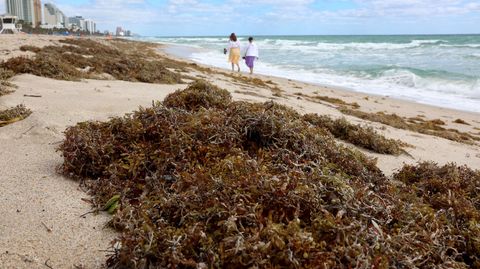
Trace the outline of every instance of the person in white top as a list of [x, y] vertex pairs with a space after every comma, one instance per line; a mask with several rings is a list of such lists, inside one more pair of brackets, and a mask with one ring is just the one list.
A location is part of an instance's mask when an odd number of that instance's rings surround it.
[[236, 36], [233, 32], [230, 36], [230, 38], [228, 46], [228, 50], [224, 48], [224, 51], [225, 55], [229, 50], [229, 60], [227, 60], [231, 63], [232, 69], [233, 72], [234, 70], [235, 65], [237, 66], [238, 70], [238, 72], [240, 72], [240, 68], [239, 64], [240, 58], [240, 49], [241, 45]]
[[246, 65], [250, 68], [250, 74], [253, 74], [254, 64], [256, 59], [257, 60], [259, 57], [259, 51], [257, 46], [253, 41], [253, 37], [249, 37], [249, 43], [247, 48], [246, 49], [245, 53], [245, 57], [244, 57]]

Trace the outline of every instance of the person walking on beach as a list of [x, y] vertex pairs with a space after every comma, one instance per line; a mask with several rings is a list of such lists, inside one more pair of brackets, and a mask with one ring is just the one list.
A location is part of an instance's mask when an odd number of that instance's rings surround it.
[[246, 49], [245, 53], [245, 57], [244, 57], [246, 65], [248, 66], [250, 70], [250, 74], [253, 74], [253, 72], [255, 60], [257, 60], [259, 56], [259, 51], [257, 46], [253, 41], [253, 37], [249, 37], [249, 43]]
[[232, 69], [233, 72], [236, 64], [238, 72], [240, 72], [240, 68], [239, 64], [240, 58], [240, 49], [241, 45], [236, 36], [233, 32], [230, 36], [230, 38], [228, 46], [228, 50], [224, 48], [224, 51], [225, 55], [229, 50], [229, 60], [227, 60], [231, 63]]

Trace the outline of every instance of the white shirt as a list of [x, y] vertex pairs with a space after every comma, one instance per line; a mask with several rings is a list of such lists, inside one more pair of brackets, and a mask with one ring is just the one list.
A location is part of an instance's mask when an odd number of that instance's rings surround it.
[[241, 46], [240, 42], [238, 41], [229, 41], [228, 48], [229, 50], [233, 48], [240, 48]]
[[259, 52], [258, 48], [255, 43], [251, 42], [253, 43], [249, 43], [248, 47], [246, 49], [245, 56], [251, 56], [259, 58]]

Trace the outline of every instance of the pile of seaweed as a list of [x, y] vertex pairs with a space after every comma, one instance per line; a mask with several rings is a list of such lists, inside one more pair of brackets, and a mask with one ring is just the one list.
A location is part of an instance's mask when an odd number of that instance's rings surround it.
[[187, 89], [170, 94], [164, 102], [106, 122], [83, 122], [66, 130], [66, 138], [60, 147], [64, 160], [61, 170], [63, 174], [79, 179], [88, 187], [98, 207], [115, 213], [111, 225], [122, 232], [106, 265], [112, 268], [418, 268], [480, 268], [480, 245], [479, 206], [480, 172], [452, 165], [441, 167], [428, 163], [405, 167], [390, 180], [383, 175], [373, 161], [361, 153], [338, 144], [329, 132], [307, 121], [295, 111], [272, 102], [257, 104], [232, 101], [228, 92], [204, 82], [196, 82]]
[[31, 110], [27, 108], [22, 104], [15, 107], [4, 110], [0, 110], [0, 127], [22, 120], [28, 117], [32, 112]]
[[13, 92], [12, 88], [13, 88], [16, 86], [8, 81], [8, 80], [15, 75], [14, 74], [12, 71], [1, 68], [0, 69], [0, 97], [4, 95], [5, 95], [9, 94]]
[[[28, 117], [32, 112], [31, 110], [27, 108], [23, 105], [18, 105], [18, 106], [10, 108], [4, 110], [0, 110], [0, 128], [7, 125], [24, 119]], [[12, 71], [0, 68], [0, 97], [14, 92], [13, 88], [17, 87], [8, 80], [15, 75]]]
[[22, 46], [20, 50], [33, 52], [37, 54], [34, 58], [18, 57], [10, 59], [0, 64], [2, 68], [13, 71], [16, 74], [27, 73], [39, 76], [63, 80], [78, 80], [82, 78], [100, 78], [105, 74], [112, 76], [116, 79], [128, 81], [172, 84], [181, 83], [182, 79], [180, 75], [167, 69], [164, 63], [154, 59], [150, 59], [142, 54], [138, 54], [133, 57], [127, 53], [112, 46], [99, 43], [90, 39], [67, 39], [59, 41], [67, 45], [57, 46], [48, 46], [41, 48], [30, 46]]

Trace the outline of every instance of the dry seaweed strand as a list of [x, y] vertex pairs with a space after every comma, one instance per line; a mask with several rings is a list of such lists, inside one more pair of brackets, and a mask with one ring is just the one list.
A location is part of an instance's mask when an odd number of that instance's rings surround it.
[[262, 95], [257, 92], [245, 90], [235, 90], [234, 93], [236, 93], [244, 95], [253, 96], [257, 97], [268, 98], [267, 96]]
[[31, 51], [36, 53], [36, 57], [18, 57], [10, 59], [0, 64], [1, 67], [12, 71], [16, 74], [27, 73], [62, 80], [78, 80], [84, 78], [100, 78], [102, 74], [108, 73], [115, 78], [120, 80], [144, 82], [149, 83], [159, 83], [174, 84], [182, 82], [181, 76], [167, 69], [163, 62], [156, 60], [152, 60], [141, 54], [134, 55], [128, 54], [112, 46], [107, 45], [88, 39], [66, 39], [59, 42], [67, 45], [60, 46], [47, 46], [42, 48], [38, 48], [33, 46], [21, 46], [22, 51]]
[[11, 78], [15, 75], [12, 71], [2, 68], [0, 68], [0, 97], [4, 95], [10, 94], [10, 93], [14, 92], [13, 88], [17, 87], [16, 86], [8, 81]]
[[277, 84], [270, 80], [266, 81], [259, 78], [254, 78], [234, 73], [220, 71], [207, 67], [202, 67], [195, 63], [185, 63], [184, 61], [180, 61], [159, 55], [156, 51], [161, 45], [146, 42], [142, 42], [119, 39], [114, 39], [113, 45], [121, 50], [126, 52], [128, 55], [146, 57], [160, 61], [170, 68], [183, 72], [187, 72], [192, 69], [207, 74], [219, 74], [243, 85], [253, 86], [270, 89], [275, 96], [281, 96], [282, 91]]
[[[121, 39], [114, 39], [111, 44], [131, 57], [140, 57], [154, 59], [171, 69], [173, 69], [177, 72], [182, 72], [187, 73], [192, 70], [199, 71], [205, 74], [216, 74], [221, 75], [243, 85], [252, 86], [268, 89], [271, 91], [273, 96], [278, 97], [282, 97], [283, 90], [280, 89], [277, 84], [270, 80], [266, 81], [258, 78], [253, 78], [239, 74], [234, 74], [227, 72], [220, 71], [207, 67], [203, 67], [195, 63], [187, 63], [163, 56], [157, 53], [158, 48], [161, 47], [160, 45], [146, 42], [132, 41]], [[183, 74], [183, 78], [195, 80], [196, 79]]]
[[365, 112], [344, 107], [340, 107], [339, 109], [342, 113], [360, 118], [361, 119], [382, 123], [399, 129], [403, 129], [429, 135], [435, 136], [462, 143], [469, 144], [475, 144], [476, 141], [480, 141], [480, 138], [476, 137], [464, 132], [461, 132], [455, 129], [447, 129], [440, 126], [446, 123], [438, 119], [427, 121], [421, 121], [410, 119], [406, 119], [395, 114], [388, 114], [381, 112], [373, 113]]
[[63, 80], [76, 81], [83, 77], [82, 73], [74, 67], [67, 63], [61, 60], [61, 58], [56, 55], [50, 54], [46, 54], [39, 57], [35, 57], [34, 59], [22, 56], [9, 59], [9, 60], [1, 64], [2, 67], [8, 69], [12, 71], [16, 74], [22, 74], [26, 73], [56, 79]]
[[32, 113], [30, 109], [27, 108], [23, 105], [18, 105], [16, 107], [0, 111], [0, 127], [16, 122], [17, 122], [26, 118]]
[[344, 100], [337, 98], [326, 96], [315, 95], [311, 96], [300, 92], [297, 92], [293, 95], [300, 96], [307, 98], [307, 100], [314, 102], [320, 102], [318, 101], [326, 102], [337, 105], [346, 106], [356, 109], [360, 107], [360, 106], [357, 102], [351, 103], [345, 102]]
[[6, 81], [11, 78], [16, 74], [10, 70], [2, 68], [0, 68], [0, 81]]
[[11, 93], [14, 92], [11, 87], [7, 86], [8, 84], [6, 85], [5, 86], [3, 82], [0, 82], [0, 97]]
[[[98, 204], [103, 205], [115, 199], [117, 206], [111, 225], [121, 231], [116, 250], [106, 263], [112, 268], [422, 268], [479, 268], [478, 185], [480, 172], [452, 165], [447, 169], [431, 165], [407, 166], [395, 176], [397, 182], [404, 182], [405, 186], [389, 181], [376, 166], [374, 161], [359, 152], [337, 144], [329, 132], [310, 123], [292, 109], [270, 102], [259, 104], [232, 101], [228, 97], [221, 102], [219, 96], [229, 96], [228, 92], [203, 82], [197, 82], [184, 91], [177, 91], [166, 98], [165, 104], [157, 103], [150, 108], [143, 108], [122, 118], [114, 118], [107, 122], [84, 122], [67, 129], [64, 141], [60, 147], [64, 160], [61, 173], [83, 180]], [[431, 197], [432, 191], [440, 195]], [[445, 189], [442, 181], [448, 182]]]
[[271, 91], [273, 96], [278, 97], [282, 97], [283, 90], [279, 88], [276, 84], [257, 78], [248, 77], [240, 74], [235, 74], [224, 72], [219, 71], [215, 71], [214, 73], [219, 74], [223, 76], [231, 79], [236, 82], [237, 82], [241, 85], [251, 86], [263, 88], [267, 89]]
[[[24, 119], [29, 116], [32, 112], [23, 105], [19, 105], [16, 107], [0, 111], [0, 128], [7, 125]], [[7, 80], [16, 75], [11, 71], [6, 69], [0, 68], [0, 97], [14, 92], [13, 88], [17, 87]]]
[[20, 47], [20, 50], [24, 52], [30, 51], [36, 53], [40, 52], [41, 50], [41, 48], [30, 45], [24, 45]]
[[406, 152], [401, 148], [409, 145], [398, 140], [384, 138], [384, 136], [379, 134], [371, 127], [351, 124], [344, 118], [334, 120], [327, 116], [323, 115], [320, 116], [316, 114], [307, 114], [302, 118], [306, 121], [318, 127], [326, 129], [335, 137], [346, 141], [360, 147], [382, 154], [391, 154], [398, 155]]
[[465, 125], [471, 125], [468, 123], [464, 120], [460, 119], [456, 119], [456, 120], [452, 122]]

